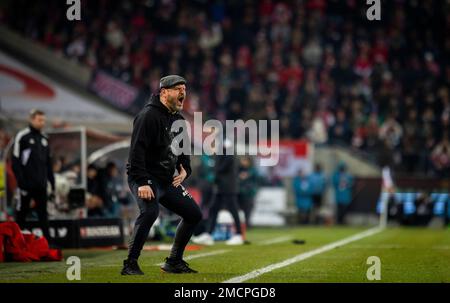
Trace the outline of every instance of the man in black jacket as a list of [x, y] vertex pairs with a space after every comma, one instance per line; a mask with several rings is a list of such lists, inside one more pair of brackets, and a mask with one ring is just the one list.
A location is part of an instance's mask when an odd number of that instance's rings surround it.
[[[140, 210], [140, 214], [136, 221], [132, 237], [130, 241], [128, 258], [124, 262], [122, 275], [132, 275], [143, 274], [138, 265], [137, 261], [151, 227], [159, 215], [159, 203], [168, 209], [181, 216], [182, 220], [178, 226], [171, 252], [161, 269], [166, 272], [175, 273], [195, 273], [182, 258], [185, 247], [190, 239], [195, 227], [202, 217], [200, 209], [187, 190], [183, 187], [182, 183], [191, 173], [190, 159], [188, 155], [182, 154], [177, 157], [172, 149], [172, 141], [178, 133], [172, 132], [171, 127], [174, 122], [183, 118], [178, 112], [182, 110], [186, 92], [186, 80], [178, 75], [170, 75], [160, 79], [160, 93], [152, 96], [150, 101], [134, 119], [129, 158], [127, 165], [128, 181], [131, 191], [137, 202]], [[174, 176], [176, 170], [178, 174]]]
[[29, 212], [32, 198], [35, 203], [35, 207], [43, 234], [49, 243], [52, 243], [49, 232], [47, 205], [48, 196], [47, 191], [47, 183], [49, 181], [54, 192], [55, 182], [50, 156], [50, 151], [48, 143], [48, 137], [41, 131], [45, 127], [46, 119], [45, 115], [42, 111], [36, 110], [31, 110], [29, 118], [29, 126], [17, 133], [14, 140], [12, 160], [13, 171], [18, 183], [18, 189], [20, 192], [20, 199], [16, 208], [16, 222], [23, 230], [26, 218]]
[[226, 241], [226, 245], [240, 245], [244, 244], [244, 240], [242, 236], [241, 224], [239, 216], [238, 197], [239, 190], [238, 185], [239, 180], [238, 175], [238, 164], [236, 156], [232, 154], [226, 154], [226, 150], [233, 144], [226, 138], [223, 143], [223, 155], [217, 154], [215, 156], [215, 196], [209, 210], [208, 223], [208, 228], [206, 232], [192, 239], [194, 243], [208, 245], [214, 245], [214, 240], [211, 234], [214, 232], [217, 222], [218, 214], [221, 209], [225, 208], [229, 210], [233, 218], [235, 225], [236, 234]]

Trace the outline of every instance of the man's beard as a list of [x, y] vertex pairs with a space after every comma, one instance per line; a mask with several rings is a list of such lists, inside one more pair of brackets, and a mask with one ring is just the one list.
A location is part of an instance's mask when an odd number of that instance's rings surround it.
[[181, 104], [179, 104], [180, 100], [179, 99], [180, 96], [176, 96], [178, 97], [170, 97], [169, 99], [169, 103], [173, 112], [176, 112], [181, 110], [183, 105], [184, 100], [184, 96], [183, 99], [181, 102]]
[[171, 112], [175, 112], [178, 111], [177, 106], [178, 99], [177, 97], [173, 97], [169, 96], [168, 101], [170, 102], [168, 102]]

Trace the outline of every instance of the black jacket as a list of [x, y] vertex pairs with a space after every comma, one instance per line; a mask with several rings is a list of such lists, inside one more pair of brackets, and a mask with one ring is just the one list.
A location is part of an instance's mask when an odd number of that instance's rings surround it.
[[47, 182], [50, 181], [53, 190], [55, 184], [50, 155], [50, 150], [48, 142], [48, 137], [30, 125], [28, 127], [17, 133], [14, 140], [12, 162], [13, 171], [17, 180], [19, 188], [26, 191], [43, 190], [47, 188]]
[[163, 185], [167, 185], [172, 182], [175, 169], [179, 169], [181, 163], [189, 176], [191, 172], [190, 160], [189, 155], [182, 154], [178, 156], [174, 155], [171, 149], [172, 140], [178, 133], [171, 132], [171, 127], [175, 120], [185, 119], [178, 113], [171, 114], [165, 106], [159, 101], [159, 94], [151, 96], [150, 101], [140, 112], [134, 119], [129, 156], [127, 166], [127, 173], [131, 181], [135, 182], [140, 186], [151, 184], [153, 179]]
[[227, 155], [215, 155], [215, 183], [217, 186], [217, 194], [238, 194], [238, 164], [236, 156], [232, 155]]

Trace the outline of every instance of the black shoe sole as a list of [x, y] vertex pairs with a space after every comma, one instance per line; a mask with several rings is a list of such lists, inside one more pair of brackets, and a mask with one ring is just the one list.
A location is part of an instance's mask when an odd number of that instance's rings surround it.
[[180, 274], [194, 274], [199, 272], [196, 271], [192, 271], [188, 272], [175, 270], [171, 269], [167, 269], [162, 267], [160, 267], [161, 272], [165, 273]]
[[121, 271], [121, 275], [144, 275], [144, 273], [142, 272], [127, 272]]

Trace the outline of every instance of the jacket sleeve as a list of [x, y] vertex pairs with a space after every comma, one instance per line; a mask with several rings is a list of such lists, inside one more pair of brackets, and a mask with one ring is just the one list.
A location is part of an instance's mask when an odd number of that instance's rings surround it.
[[16, 136], [13, 146], [12, 163], [12, 168], [15, 176], [18, 183], [19, 188], [24, 190], [28, 189], [28, 185], [24, 177], [23, 167], [21, 161], [21, 157], [23, 149], [22, 142], [22, 138]]
[[152, 125], [151, 120], [151, 116], [145, 114], [141, 114], [136, 117], [133, 123], [133, 130], [131, 140], [129, 162], [130, 168], [130, 172], [136, 179], [137, 184], [140, 186], [147, 185], [151, 183], [151, 177], [146, 170], [146, 155], [148, 152], [152, 141], [151, 138], [151, 129]]
[[52, 159], [50, 153], [50, 148], [48, 148], [47, 151], [47, 177], [49, 182], [50, 182], [52, 189], [53, 193], [55, 190], [55, 179], [53, 171], [52, 163]]

